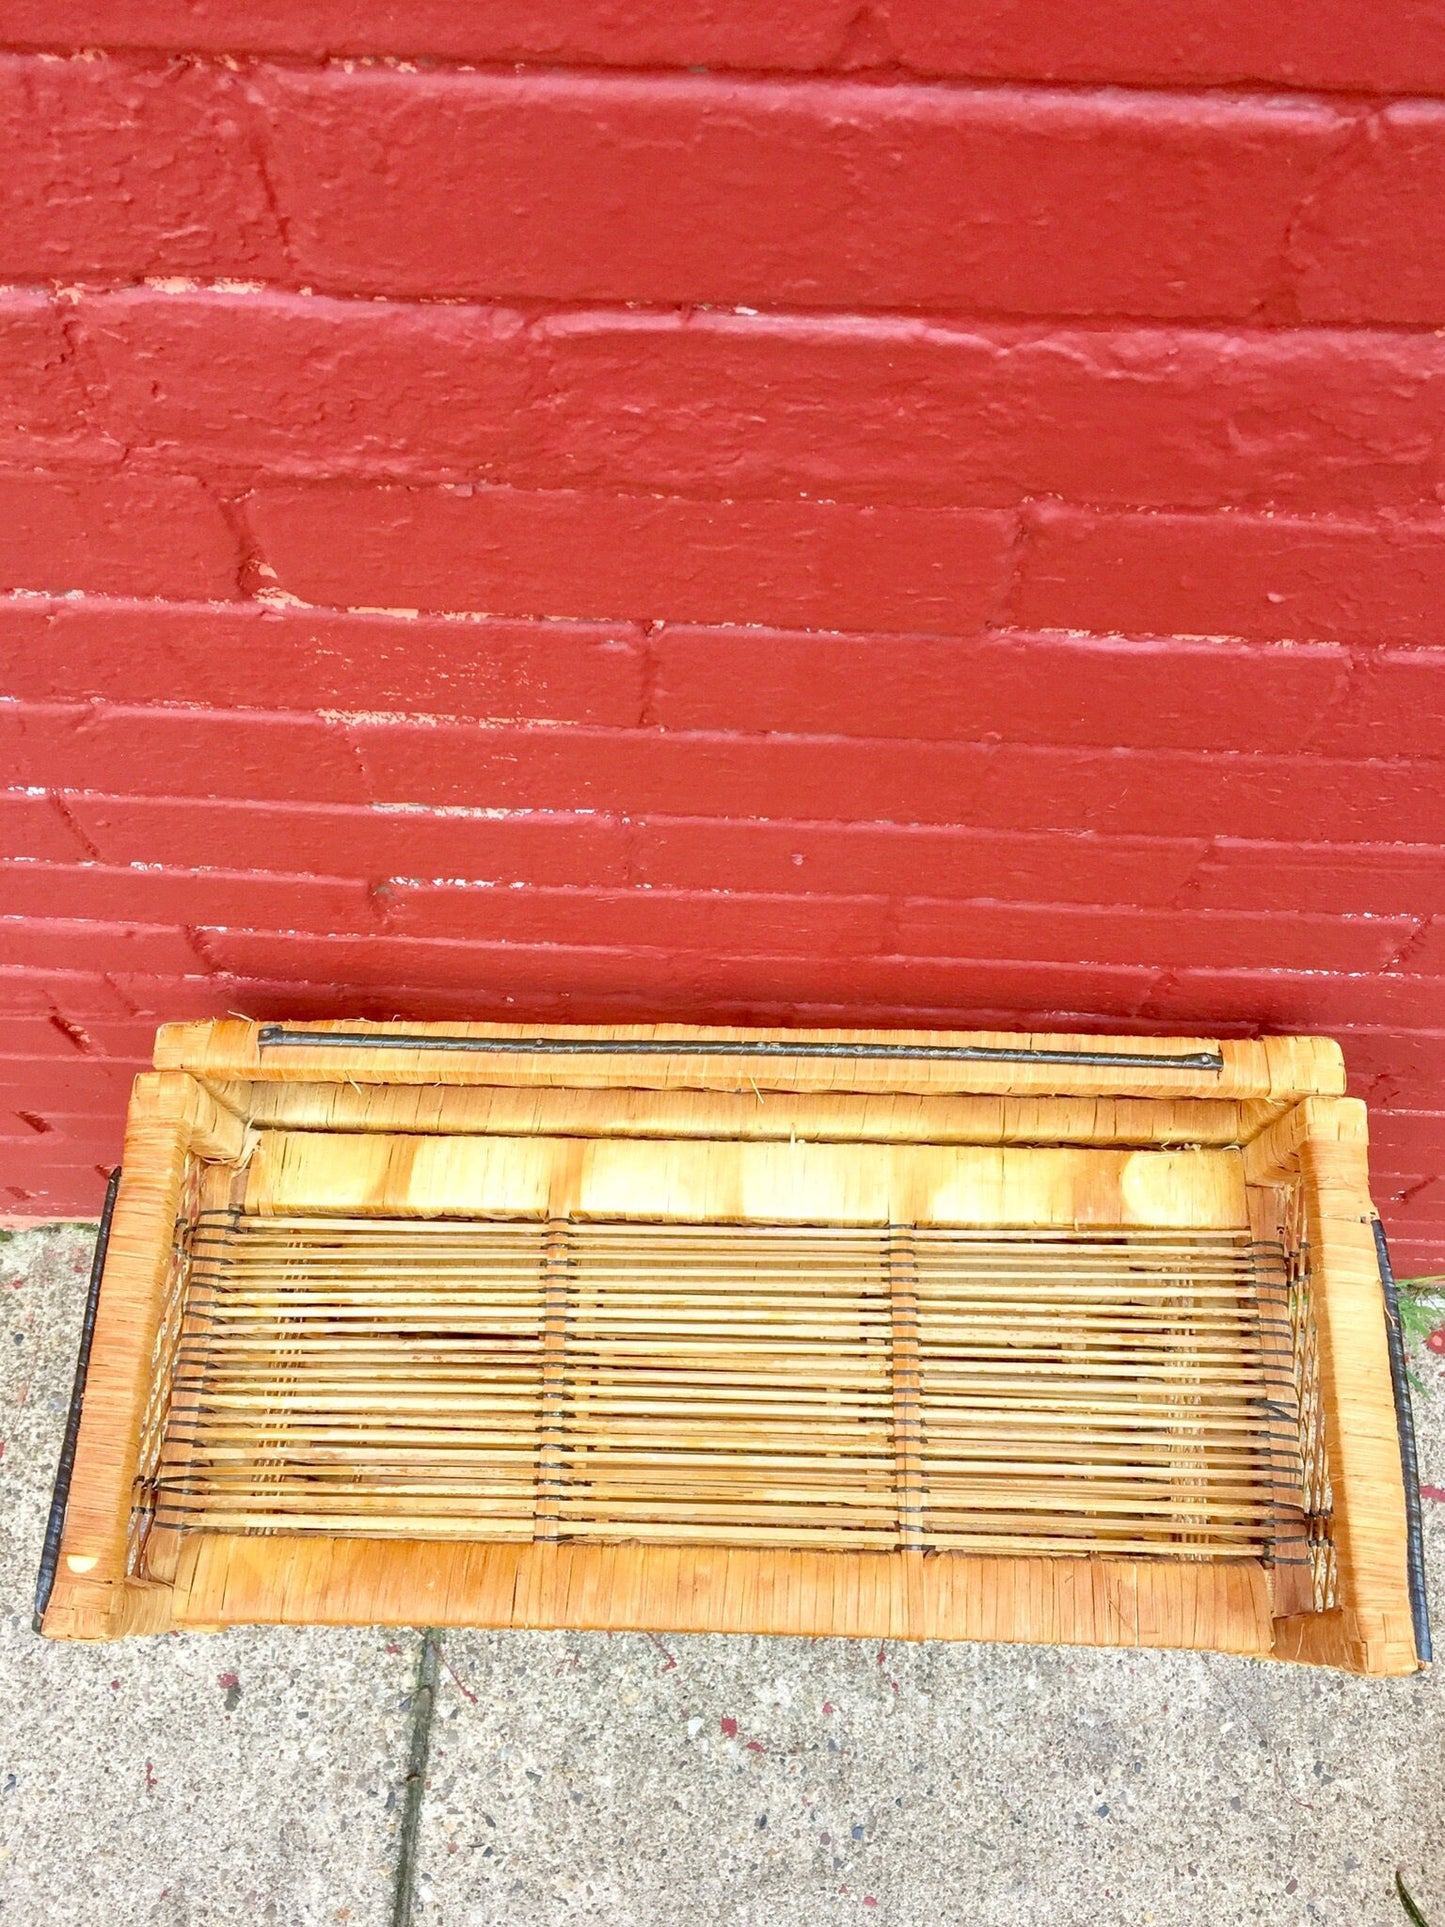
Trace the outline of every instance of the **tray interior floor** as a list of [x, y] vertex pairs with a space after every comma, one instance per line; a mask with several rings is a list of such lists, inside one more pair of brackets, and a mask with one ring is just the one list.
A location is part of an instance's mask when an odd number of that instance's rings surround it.
[[836, 1228], [669, 1223], [250, 1215], [216, 1211], [197, 1222], [178, 1320], [170, 1407], [158, 1416], [148, 1495], [158, 1529], [193, 1532], [870, 1550], [1139, 1555], [1191, 1561], [1265, 1559], [1302, 1503], [1299, 1409], [1293, 1388], [1284, 1253], [1241, 1230]]

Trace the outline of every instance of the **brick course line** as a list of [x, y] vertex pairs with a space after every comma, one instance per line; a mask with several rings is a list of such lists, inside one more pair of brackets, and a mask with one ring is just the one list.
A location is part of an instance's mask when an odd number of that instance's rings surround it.
[[129, 0], [122, 9], [104, 0], [10, 0], [5, 13], [5, 40], [12, 46], [65, 52], [77, 46], [315, 58], [370, 55], [424, 57], [432, 62], [517, 63], [650, 69], [704, 65], [713, 70], [880, 73], [1177, 87], [1255, 85], [1317, 91], [1439, 93], [1445, 85], [1438, 21], [1433, 6], [1387, 0], [1363, 13], [1355, 0], [1287, 0], [1262, 11], [1252, 0], [1216, 0], [1204, 22], [1192, 0], [1113, 0], [1081, 36], [1075, 11], [1058, 0], [1020, 11], [1009, 5], [940, 10], [929, 0], [877, 0], [868, 31], [855, 32], [856, 0], [775, 0], [766, 8], [721, 8], [696, 0], [605, 17], [583, 0], [530, 0], [497, 10], [458, 9], [452, 0], [412, 0], [401, 16], [391, 0], [317, 0], [301, 10], [283, 0], [191, 0], [180, 32], [174, 0]]
[[412, 1719], [391, 1914], [391, 1927], [411, 1927], [419, 1856], [419, 1838], [441, 1656], [440, 1634], [428, 1628], [421, 1637], [412, 1706]]

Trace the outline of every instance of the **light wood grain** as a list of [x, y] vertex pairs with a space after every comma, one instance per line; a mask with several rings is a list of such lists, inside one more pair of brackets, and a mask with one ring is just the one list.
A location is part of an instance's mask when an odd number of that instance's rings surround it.
[[[1242, 1157], [1235, 1150], [1121, 1151], [1070, 1146], [1042, 1148], [669, 1140], [401, 1136], [368, 1133], [260, 1132], [247, 1174], [246, 1209], [262, 1216], [300, 1211], [373, 1212], [398, 1216], [492, 1216], [540, 1219], [556, 1208], [578, 1217], [662, 1221], [845, 1225], [914, 1224], [1238, 1228], [1248, 1224]], [[562, 1204], [554, 1196], [554, 1173], [564, 1159], [575, 1174]]]

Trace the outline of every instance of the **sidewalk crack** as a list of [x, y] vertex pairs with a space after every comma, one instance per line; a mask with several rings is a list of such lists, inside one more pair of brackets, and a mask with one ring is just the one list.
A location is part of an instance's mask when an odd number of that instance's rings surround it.
[[441, 1656], [440, 1636], [435, 1629], [427, 1629], [423, 1636], [412, 1703], [412, 1722], [392, 1911], [392, 1927], [412, 1927], [421, 1818]]

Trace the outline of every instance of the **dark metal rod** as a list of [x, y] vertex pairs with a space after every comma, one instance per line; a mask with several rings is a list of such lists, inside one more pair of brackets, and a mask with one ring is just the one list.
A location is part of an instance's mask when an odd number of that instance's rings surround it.
[[475, 1037], [424, 1033], [327, 1032], [289, 1029], [280, 1025], [262, 1026], [259, 1039], [261, 1049], [350, 1047], [529, 1055], [533, 1054], [962, 1061], [1048, 1064], [1130, 1068], [1223, 1071], [1222, 1053], [1206, 1051], [1170, 1054], [1096, 1050], [1044, 1050], [1008, 1047], [717, 1041]]
[[1402, 1465], [1407, 1521], [1407, 1576], [1417, 1656], [1424, 1664], [1432, 1661], [1432, 1646], [1425, 1584], [1423, 1538], [1415, 1428], [1409, 1391], [1406, 1355], [1398, 1303], [1398, 1293], [1382, 1223], [1377, 1216], [1371, 1220], [1385, 1305], [1393, 1390]]
[[118, 1167], [109, 1178], [101, 1217], [81, 1329], [75, 1375], [37, 1579], [33, 1626], [39, 1633], [54, 1584], [74, 1465], [100, 1290], [115, 1203], [122, 1174]]

